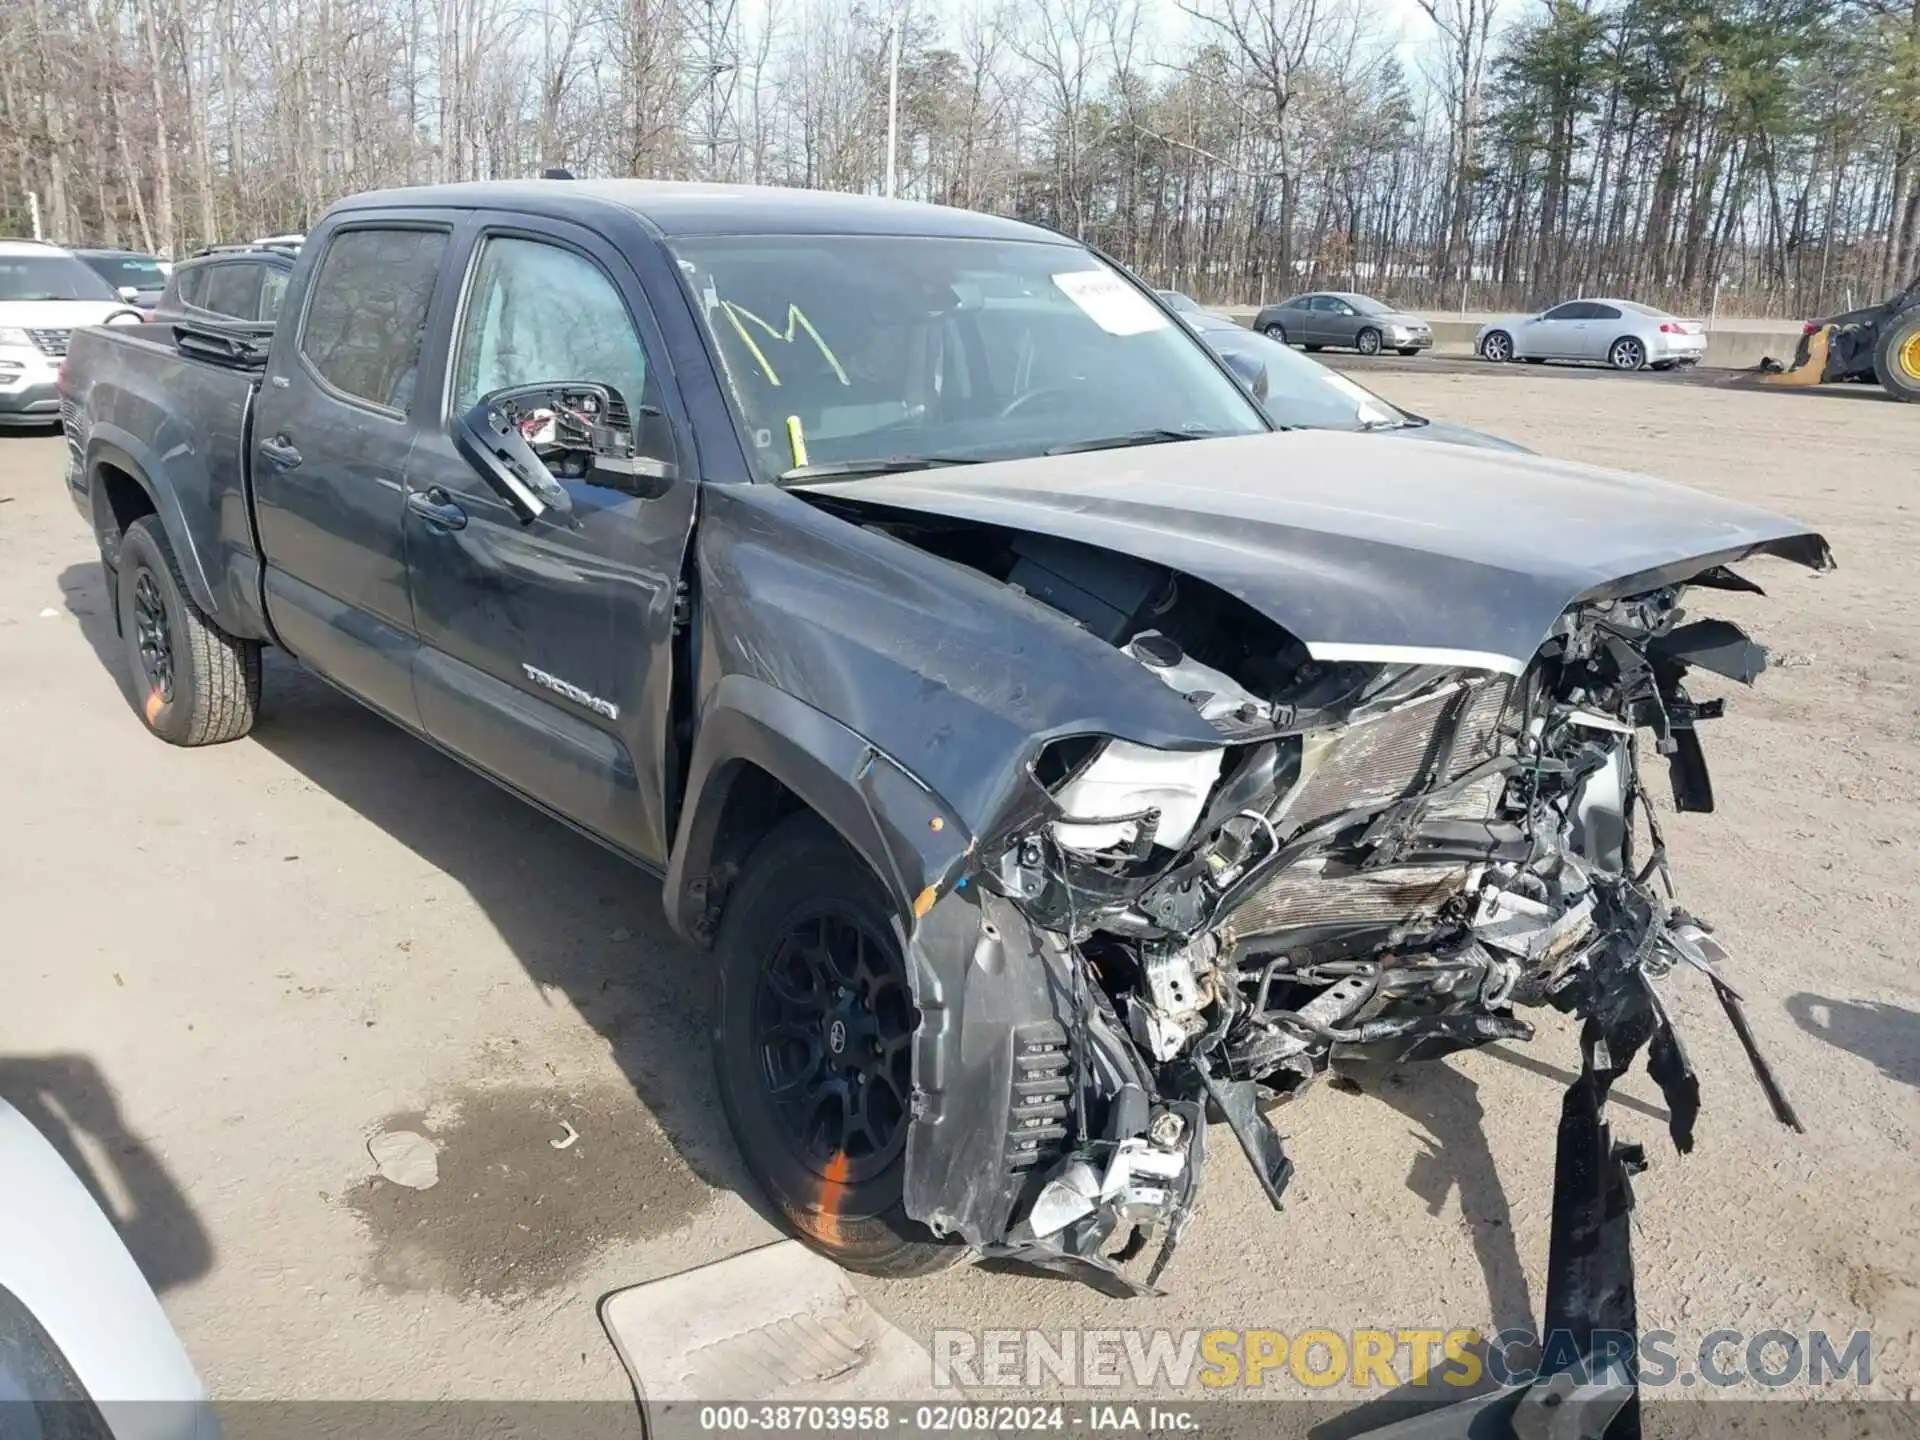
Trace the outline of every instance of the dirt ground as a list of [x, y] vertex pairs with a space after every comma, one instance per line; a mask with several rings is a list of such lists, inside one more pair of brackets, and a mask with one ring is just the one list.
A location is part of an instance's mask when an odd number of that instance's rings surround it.
[[[594, 1315], [601, 1294], [773, 1239], [723, 1128], [706, 1061], [704, 962], [670, 938], [650, 881], [282, 663], [269, 664], [267, 710], [253, 738], [209, 751], [174, 751], [142, 733], [119, 690], [118, 648], [89, 537], [65, 498], [58, 436], [0, 436], [0, 994], [0, 1089], [66, 1145], [106, 1197], [211, 1389], [220, 1397], [625, 1398], [628, 1385]], [[1920, 988], [1909, 946], [1920, 887], [1920, 606], [1920, 412], [1857, 390], [1787, 395], [1534, 372], [1419, 373], [1365, 375], [1393, 400], [1567, 456], [1649, 472], [1797, 514], [1828, 534], [1841, 569], [1818, 579], [1778, 561], [1747, 566], [1770, 596], [1713, 596], [1711, 609], [1751, 625], [1779, 662], [1706, 736], [1721, 812], [1669, 823], [1684, 902], [1719, 925], [1758, 1032], [1809, 1128], [1801, 1137], [1777, 1127], [1707, 989], [1687, 974], [1667, 986], [1708, 1095], [1696, 1153], [1673, 1155], [1657, 1090], [1636, 1074], [1613, 1111], [1617, 1135], [1646, 1143], [1654, 1167], [1636, 1183], [1641, 1322], [1690, 1336], [1715, 1328], [1874, 1331], [1874, 1392], [1920, 1399]], [[1475, 1053], [1348, 1094], [1322, 1085], [1279, 1116], [1299, 1172], [1284, 1215], [1271, 1213], [1225, 1132], [1215, 1135], [1206, 1194], [1160, 1300], [1113, 1302], [1077, 1285], [968, 1267], [916, 1283], [860, 1283], [886, 1315], [921, 1337], [937, 1327], [1403, 1327], [1525, 1324], [1543, 1300], [1554, 1120], [1576, 1057], [1570, 1031], [1549, 1016], [1536, 1043]], [[373, 1180], [367, 1137], [390, 1123], [425, 1129], [439, 1144], [440, 1184], [414, 1193]]]

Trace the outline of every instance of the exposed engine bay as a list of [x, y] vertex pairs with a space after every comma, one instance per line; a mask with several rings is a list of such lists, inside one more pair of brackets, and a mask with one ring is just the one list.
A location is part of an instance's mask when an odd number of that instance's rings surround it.
[[[1698, 593], [1759, 588], [1717, 562], [1679, 582], [1567, 609], [1521, 673], [1382, 654], [1362, 660], [1321, 660], [1272, 620], [1201, 579], [1066, 539], [891, 515], [876, 522], [899, 539], [986, 573], [1069, 617], [1187, 700], [1218, 736], [1212, 747], [1167, 750], [1089, 734], [1048, 740], [1030, 766], [1044, 798], [1004, 835], [982, 837], [976, 883], [1020, 913], [1053, 957], [1056, 1026], [1016, 1036], [1005, 1195], [968, 1207], [923, 1191], [923, 1219], [983, 1250], [1086, 1275], [1124, 1293], [1153, 1289], [1193, 1208], [1208, 1117], [1226, 1120], [1277, 1208], [1294, 1168], [1266, 1111], [1345, 1060], [1412, 1061], [1534, 1033], [1526, 1012], [1546, 1005], [1582, 1018], [1589, 1073], [1609, 1085], [1643, 1051], [1668, 1101], [1676, 1146], [1690, 1150], [1700, 1089], [1656, 986], [1677, 966], [1702, 972], [1723, 1003], [1783, 1124], [1799, 1125], [1752, 1042], [1710, 925], [1678, 906], [1648, 773], [1663, 762], [1677, 810], [1712, 811], [1714, 802], [1698, 727], [1721, 716], [1722, 702], [1694, 700], [1685, 681], [1695, 669], [1751, 684], [1766, 654], [1732, 623], [1688, 616]], [[1120, 1268], [1158, 1242], [1143, 1279]]]

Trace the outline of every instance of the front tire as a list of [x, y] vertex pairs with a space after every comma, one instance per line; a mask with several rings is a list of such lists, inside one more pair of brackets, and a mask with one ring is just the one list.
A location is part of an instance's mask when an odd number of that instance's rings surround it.
[[247, 735], [257, 716], [261, 692], [261, 645], [256, 641], [237, 639], [220, 630], [192, 601], [171, 545], [157, 516], [145, 516], [126, 529], [118, 554], [116, 601], [136, 710], [149, 731], [171, 744], [193, 747], [227, 742]]
[[1511, 336], [1503, 330], [1495, 330], [1483, 337], [1480, 344], [1480, 353], [1483, 358], [1494, 363], [1507, 363], [1513, 359], [1514, 349]]
[[1370, 326], [1361, 330], [1356, 337], [1356, 348], [1360, 354], [1370, 356], [1377, 355], [1381, 348], [1381, 336], [1379, 331]]
[[1286, 331], [1282, 324], [1275, 322], [1267, 325], [1263, 331], [1266, 337], [1280, 344], [1288, 344]]
[[1625, 372], [1637, 371], [1645, 366], [1647, 357], [1644, 344], [1634, 336], [1622, 336], [1613, 343], [1608, 352], [1608, 364], [1615, 370]]
[[964, 1245], [938, 1239], [904, 1211], [905, 1142], [911, 1107], [911, 1040], [918, 1026], [904, 962], [904, 927], [880, 883], [829, 826], [808, 812], [779, 823], [757, 846], [729, 900], [716, 942], [718, 969], [713, 1044], [720, 1099], [747, 1167], [798, 1239], [848, 1269], [883, 1276], [919, 1276], [945, 1268], [966, 1255]]
[[1920, 402], [1920, 306], [1906, 311], [1882, 327], [1874, 351], [1875, 374], [1883, 388], [1897, 399], [1910, 402]]

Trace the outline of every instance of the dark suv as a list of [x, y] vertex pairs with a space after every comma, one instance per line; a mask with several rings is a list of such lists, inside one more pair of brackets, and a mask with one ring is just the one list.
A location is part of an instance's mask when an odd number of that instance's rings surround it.
[[212, 247], [176, 264], [164, 294], [152, 314], [155, 321], [192, 320], [272, 324], [277, 316], [298, 251], [295, 246], [257, 245]]

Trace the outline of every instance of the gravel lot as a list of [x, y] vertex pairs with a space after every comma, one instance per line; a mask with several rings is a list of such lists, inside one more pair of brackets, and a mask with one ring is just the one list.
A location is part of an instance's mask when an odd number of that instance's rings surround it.
[[[211, 1388], [221, 1397], [627, 1397], [629, 1388], [593, 1311], [602, 1293], [771, 1240], [723, 1127], [705, 1057], [703, 962], [669, 937], [650, 881], [295, 671], [270, 663], [266, 715], [251, 740], [191, 753], [149, 740], [125, 708], [113, 631], [89, 537], [63, 494], [58, 436], [0, 436], [0, 743], [7, 758], [0, 831], [0, 1087], [88, 1163]], [[1706, 736], [1722, 813], [1674, 819], [1669, 831], [1685, 902], [1721, 927], [1760, 1037], [1810, 1128], [1802, 1137], [1776, 1126], [1705, 986], [1678, 975], [1668, 988], [1708, 1094], [1698, 1150], [1683, 1161], [1667, 1142], [1658, 1092], [1637, 1074], [1614, 1109], [1616, 1134], [1646, 1143], [1654, 1168], [1637, 1183], [1641, 1323], [1695, 1336], [1713, 1328], [1874, 1330], [1874, 1392], [1920, 1399], [1920, 989], [1908, 942], [1920, 887], [1920, 722], [1917, 717], [1920, 413], [1861, 390], [1784, 394], [1533, 372], [1424, 373], [1413, 367], [1362, 378], [1398, 402], [1569, 456], [1649, 472], [1795, 513], [1826, 531], [1842, 568], [1819, 579], [1778, 561], [1746, 567], [1772, 595], [1714, 597], [1713, 610], [1750, 624], [1780, 661]], [[1299, 1175], [1285, 1215], [1268, 1211], [1229, 1137], [1217, 1134], [1204, 1203], [1159, 1300], [1117, 1303], [1076, 1285], [967, 1267], [918, 1283], [861, 1283], [881, 1310], [917, 1335], [939, 1326], [1397, 1327], [1524, 1324], [1543, 1299], [1554, 1121], [1576, 1055], [1570, 1030], [1550, 1016], [1533, 1046], [1477, 1053], [1348, 1093], [1321, 1086], [1280, 1116]], [[440, 1184], [406, 1193], [372, 1180], [366, 1138], [394, 1118], [430, 1129], [440, 1145]]]

